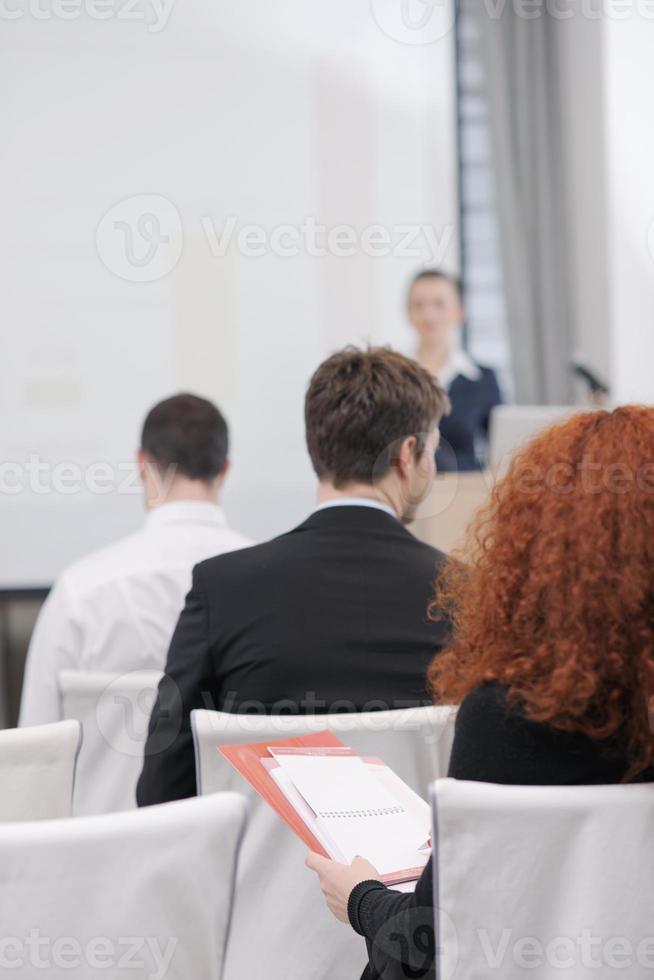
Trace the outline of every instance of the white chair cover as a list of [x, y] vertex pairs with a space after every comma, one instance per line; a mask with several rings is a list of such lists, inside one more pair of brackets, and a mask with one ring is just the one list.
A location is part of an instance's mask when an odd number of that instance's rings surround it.
[[237, 857], [246, 821], [247, 802], [238, 794], [220, 794], [121, 814], [0, 826], [0, 863], [3, 887], [0, 975], [29, 980], [42, 975], [50, 980], [165, 980], [221, 980], [232, 902]]
[[76, 763], [81, 741], [81, 729], [79, 723], [73, 720], [38, 726], [0, 731], [0, 821], [18, 821], [54, 819], [71, 816]]
[[75, 815], [92, 815], [136, 808], [136, 784], [141, 771], [150, 715], [162, 673], [158, 671], [136, 671], [121, 675], [65, 670], [58, 674], [62, 718], [76, 718], [82, 723], [84, 736], [78, 763], [73, 809]]
[[303, 866], [307, 848], [218, 752], [217, 745], [268, 741], [330, 729], [361, 755], [379, 756], [424, 797], [433, 774], [445, 772], [451, 748], [455, 710], [449, 707], [323, 716], [247, 716], [200, 710], [192, 712], [199, 792], [208, 793], [229, 789], [246, 792], [251, 804], [251, 816], [240, 862], [232, 934], [225, 969], [225, 980], [288, 980], [291, 976], [309, 980], [358, 980], [368, 959], [364, 942], [351, 928], [336, 921], [327, 908], [314, 874]]
[[434, 809], [436, 937], [440, 948], [438, 980], [533, 977], [539, 980], [610, 980], [620, 976], [641, 980], [654, 975], [654, 784], [584, 787], [512, 787], [446, 779], [437, 782], [431, 791]]

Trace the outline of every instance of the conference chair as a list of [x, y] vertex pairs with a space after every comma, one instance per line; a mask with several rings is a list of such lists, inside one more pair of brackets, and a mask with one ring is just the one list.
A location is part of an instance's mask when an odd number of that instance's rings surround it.
[[120, 980], [126, 976], [164, 980], [221, 980], [228, 936], [237, 858], [246, 823], [247, 803], [241, 795], [226, 793], [123, 813], [73, 819], [0, 826], [0, 865], [7, 895], [2, 914], [2, 955], [15, 980], [31, 980], [39, 974], [51, 980]]
[[64, 670], [58, 674], [61, 717], [78, 719], [82, 723], [84, 736], [79, 758], [72, 813], [77, 816], [100, 814], [136, 808], [136, 784], [141, 771], [150, 715], [162, 673], [158, 671], [135, 671], [120, 675]]
[[434, 821], [435, 920], [438, 980], [468, 980], [473, 977], [537, 976], [539, 980], [613, 980], [621, 974], [635, 980], [651, 977], [654, 966], [654, 784], [583, 787], [536, 787], [506, 786], [444, 779], [432, 786]]
[[329, 729], [361, 755], [380, 757], [425, 799], [431, 779], [446, 773], [453, 738], [455, 709], [449, 706], [320, 716], [271, 716], [231, 714], [199, 709], [191, 712], [199, 793], [207, 794], [222, 790], [244, 791], [250, 801], [251, 815], [239, 866], [234, 914], [224, 980], [285, 980], [295, 976], [315, 980], [350, 980], [361, 975], [368, 956], [362, 938], [331, 917], [313, 874], [303, 866], [307, 848], [218, 752], [218, 745], [273, 741]]
[[71, 816], [76, 766], [81, 740], [81, 728], [79, 722], [72, 720], [37, 726], [0, 731], [0, 821], [37, 821]]

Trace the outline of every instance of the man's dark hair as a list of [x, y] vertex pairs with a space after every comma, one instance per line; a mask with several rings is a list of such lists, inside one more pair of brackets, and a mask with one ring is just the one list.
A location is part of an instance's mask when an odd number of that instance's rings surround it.
[[182, 393], [161, 401], [150, 410], [143, 425], [141, 440], [141, 447], [161, 470], [174, 468], [177, 473], [193, 479], [208, 481], [216, 477], [224, 469], [228, 453], [228, 428], [224, 417], [215, 405], [206, 399], [187, 393]]
[[387, 348], [360, 349], [348, 347], [327, 359], [317, 370], [311, 379], [305, 401], [305, 417], [307, 445], [314, 469], [319, 479], [329, 479], [337, 488], [353, 481], [372, 483], [390, 470], [393, 460], [393, 452], [404, 439], [412, 435], [418, 438], [417, 455], [424, 450], [424, 434], [434, 429], [443, 415], [449, 411], [449, 400], [434, 378], [415, 361]]
[[410, 297], [411, 291], [414, 285], [421, 280], [430, 279], [443, 280], [450, 283], [456, 291], [460, 302], [463, 303], [464, 297], [461, 279], [456, 276], [439, 269], [426, 269], [419, 272], [414, 276], [409, 285], [408, 296]]

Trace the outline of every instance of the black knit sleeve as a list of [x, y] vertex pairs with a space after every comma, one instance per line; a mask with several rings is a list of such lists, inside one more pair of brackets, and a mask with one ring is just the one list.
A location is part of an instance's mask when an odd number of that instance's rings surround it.
[[377, 880], [364, 881], [353, 889], [348, 904], [348, 914], [352, 927], [366, 939], [370, 964], [368, 974], [370, 978], [382, 977], [387, 980], [411, 977], [427, 979], [433, 977], [434, 944], [433, 874], [431, 858], [412, 894], [389, 889]]

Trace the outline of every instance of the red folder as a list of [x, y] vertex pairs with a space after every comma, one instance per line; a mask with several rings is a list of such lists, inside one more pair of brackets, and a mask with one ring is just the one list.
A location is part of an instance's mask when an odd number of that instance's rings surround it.
[[[288, 747], [319, 751], [328, 750], [330, 754], [357, 755], [354, 751], [343, 743], [332, 733], [326, 730], [318, 733], [281, 740], [269, 740], [264, 743], [258, 743], [218, 746], [218, 750], [250, 784], [307, 846], [310, 850], [329, 858], [328, 854], [274, 780], [265, 764], [267, 760], [275, 764], [268, 747], [272, 745], [278, 748]], [[380, 876], [382, 881], [390, 886], [418, 879], [423, 871], [422, 866]], [[383, 761], [379, 759], [365, 758], [365, 762], [383, 765]]]
[[328, 747], [341, 748], [348, 754], [353, 754], [351, 750], [328, 730], [309, 735], [271, 742], [235, 745], [218, 746], [218, 749], [252, 786], [257, 792], [299, 836], [309, 849], [326, 857], [329, 856], [264, 767], [261, 760], [271, 758], [268, 748], [269, 745], [309, 748], [323, 748]]

